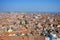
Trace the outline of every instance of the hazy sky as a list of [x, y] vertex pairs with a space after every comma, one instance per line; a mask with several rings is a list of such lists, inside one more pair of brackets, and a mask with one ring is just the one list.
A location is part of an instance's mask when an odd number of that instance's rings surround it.
[[34, 11], [39, 12], [37, 11], [44, 12], [60, 12], [60, 0], [0, 0], [0, 12], [13, 12], [17, 11], [28, 12], [32, 12]]

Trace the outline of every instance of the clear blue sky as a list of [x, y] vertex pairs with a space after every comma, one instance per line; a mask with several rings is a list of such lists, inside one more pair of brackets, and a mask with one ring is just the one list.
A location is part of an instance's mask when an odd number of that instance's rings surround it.
[[17, 11], [28, 12], [32, 12], [34, 11], [39, 12], [37, 11], [44, 12], [60, 12], [60, 0], [0, 0], [0, 12], [13, 12]]

